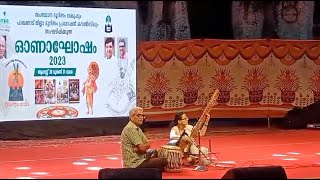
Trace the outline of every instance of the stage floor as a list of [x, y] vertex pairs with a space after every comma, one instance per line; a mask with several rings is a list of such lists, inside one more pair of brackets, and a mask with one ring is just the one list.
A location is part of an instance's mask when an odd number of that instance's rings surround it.
[[[209, 178], [220, 179], [229, 169], [237, 167], [251, 167], [260, 166], [279, 165], [285, 168], [288, 178], [320, 178], [320, 131], [308, 129], [300, 130], [283, 130], [274, 128], [260, 127], [261, 128], [236, 128], [231, 131], [220, 129], [208, 130], [207, 135], [201, 139], [201, 145], [209, 147], [209, 141], [213, 154], [211, 156], [215, 163], [207, 165], [208, 171], [204, 172], [193, 171], [194, 167], [182, 166], [182, 173], [163, 173], [163, 178], [182, 178], [186, 179], [203, 178]], [[121, 167], [121, 160], [119, 136], [105, 136], [103, 137], [93, 137], [50, 140], [5, 141], [1, 141], [0, 150], [0, 178], [26, 178], [30, 179], [59, 178], [74, 178], [72, 179], [86, 178], [97, 179], [100, 168], [116, 168]], [[168, 138], [168, 130], [165, 128], [149, 128], [146, 133], [150, 140], [153, 148], [159, 148], [167, 142]]]

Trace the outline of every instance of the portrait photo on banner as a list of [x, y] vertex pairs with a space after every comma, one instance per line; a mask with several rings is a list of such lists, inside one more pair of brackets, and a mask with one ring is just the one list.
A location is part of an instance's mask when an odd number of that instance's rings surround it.
[[119, 37], [117, 41], [118, 43], [118, 52], [117, 50], [118, 57], [117, 55], [118, 59], [124, 60], [128, 58], [127, 56], [128, 50], [128, 38], [126, 37]]
[[104, 42], [104, 49], [105, 59], [109, 59], [110, 60], [114, 58], [115, 56], [115, 38], [113, 37], [105, 37]]
[[7, 37], [3, 35], [1, 35], [0, 38], [0, 59], [6, 59], [7, 55], [6, 54], [6, 48], [7, 50], [6, 41]]

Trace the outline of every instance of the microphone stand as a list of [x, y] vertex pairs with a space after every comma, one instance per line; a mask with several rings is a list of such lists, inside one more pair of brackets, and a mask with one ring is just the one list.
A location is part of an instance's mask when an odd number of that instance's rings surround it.
[[[198, 133], [199, 144], [198, 144], [184, 131], [180, 137], [177, 142], [177, 144], [178, 146], [181, 140], [183, 135], [186, 135], [190, 140], [192, 144], [196, 145], [197, 148], [199, 153], [198, 154], [198, 159], [199, 163], [197, 167], [192, 170], [197, 171], [202, 171], [200, 172], [208, 171], [208, 169], [202, 164], [201, 155], [201, 154], [205, 156], [207, 159], [207, 157], [201, 150], [201, 145], [200, 138], [201, 140], [200, 134], [200, 130], [204, 125], [204, 123], [200, 129], [199, 129], [197, 133]], [[193, 125], [193, 127], [192, 132], [194, 129], [195, 125]], [[210, 150], [211, 152], [211, 148], [210, 146]], [[211, 147], [211, 144], [210, 145]]]
[[198, 145], [187, 133], [186, 135], [190, 140], [192, 144], [196, 145], [197, 148], [199, 153], [198, 152], [198, 157], [199, 165], [194, 169], [192, 170], [197, 171], [201, 171], [201, 172], [209, 170], [205, 167], [207, 166], [203, 166], [201, 158], [201, 154], [204, 154], [202, 155], [207, 156], [201, 151], [200, 136], [200, 131], [198, 131], [199, 143]]
[[187, 135], [188, 137], [188, 135], [185, 130], [184, 130], [180, 137], [179, 138], [176, 143], [176, 146], [179, 146], [180, 142], [184, 135]]
[[198, 138], [199, 144], [195, 147], [197, 147], [199, 152], [198, 155], [198, 159], [199, 165], [194, 169], [192, 170], [196, 171], [200, 171], [203, 172], [208, 170], [202, 163], [201, 156], [201, 152], [204, 156], [205, 155], [201, 150], [200, 135], [200, 131], [198, 131]]

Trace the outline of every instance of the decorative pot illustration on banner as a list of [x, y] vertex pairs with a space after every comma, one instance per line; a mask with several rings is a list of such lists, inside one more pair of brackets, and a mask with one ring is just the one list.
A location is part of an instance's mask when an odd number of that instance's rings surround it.
[[295, 93], [301, 88], [299, 79], [296, 74], [294, 70], [285, 68], [280, 70], [280, 74], [276, 77], [276, 83], [275, 87], [279, 89], [281, 92], [281, 99], [283, 103], [287, 103], [289, 104], [294, 102], [295, 100]]
[[171, 91], [170, 82], [170, 80], [166, 77], [164, 72], [158, 71], [154, 71], [156, 72], [152, 72], [150, 77], [147, 80], [145, 91], [149, 93], [151, 96], [151, 105], [154, 106], [161, 106], [164, 104], [166, 92], [167, 93]]
[[184, 103], [187, 104], [192, 104], [196, 102], [198, 98], [198, 91], [204, 87], [202, 78], [198, 72], [198, 70], [188, 69], [183, 72], [183, 76], [179, 78], [179, 82], [177, 90], [182, 91], [184, 99]]

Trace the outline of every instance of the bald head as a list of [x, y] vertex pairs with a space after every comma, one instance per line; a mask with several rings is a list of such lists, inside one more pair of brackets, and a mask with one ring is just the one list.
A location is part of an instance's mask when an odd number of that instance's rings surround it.
[[5, 58], [6, 46], [6, 40], [4, 36], [0, 36], [0, 59], [1, 59]]

